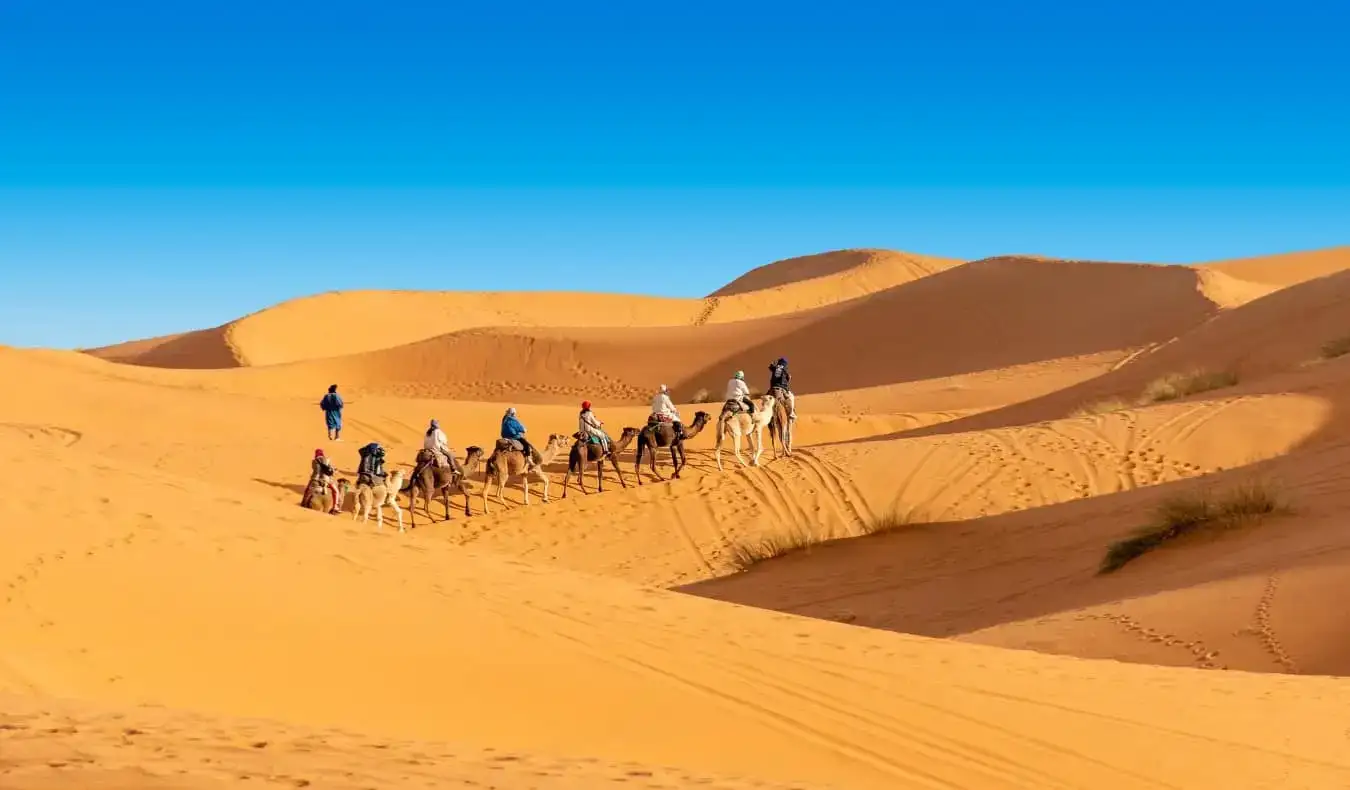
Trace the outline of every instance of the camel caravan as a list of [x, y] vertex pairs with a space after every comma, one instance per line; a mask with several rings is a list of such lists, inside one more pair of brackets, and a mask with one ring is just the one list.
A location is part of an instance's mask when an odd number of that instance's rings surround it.
[[[415, 528], [418, 499], [428, 520], [434, 521], [431, 506], [438, 497], [444, 506], [444, 521], [451, 520], [451, 496], [462, 496], [464, 517], [471, 517], [469, 479], [482, 468], [481, 509], [489, 515], [490, 492], [495, 484], [497, 503], [505, 508], [504, 490], [512, 480], [519, 480], [525, 505], [530, 505], [530, 481], [540, 482], [542, 502], [550, 502], [550, 480], [546, 470], [566, 454], [562, 499], [566, 497], [573, 476], [583, 494], [588, 493], [584, 476], [594, 464], [597, 492], [603, 492], [605, 463], [611, 465], [623, 488], [628, 488], [619, 463], [619, 454], [635, 446], [634, 477], [642, 485], [641, 463], [646, 455], [652, 477], [665, 482], [656, 462], [659, 449], [669, 451], [672, 479], [678, 479], [687, 462], [685, 443], [713, 424], [715, 436], [714, 455], [717, 471], [723, 471], [722, 448], [724, 439], [730, 434], [733, 454], [742, 467], [759, 466], [766, 428], [775, 457], [792, 455], [795, 405], [785, 358], [770, 365], [770, 391], [755, 399], [741, 370], [728, 382], [723, 408], [716, 420], [707, 412], [698, 410], [690, 424], [684, 426], [664, 384], [655, 396], [647, 423], [643, 428], [624, 427], [617, 440], [611, 438], [587, 401], [582, 403], [576, 433], [549, 435], [543, 449], [532, 446], [513, 406], [502, 417], [501, 432], [490, 453], [477, 446], [467, 447], [462, 460], [457, 458], [437, 420], [431, 420], [411, 473], [405, 479], [403, 470], [385, 473], [385, 449], [376, 441], [360, 447], [352, 518], [367, 523], [373, 510], [378, 530], [383, 530], [384, 508], [392, 508], [401, 534], [406, 531], [398, 494], [408, 494], [408, 528]], [[339, 476], [321, 448], [314, 453], [310, 479], [302, 495], [301, 507], [332, 514], [341, 513], [352, 484]], [[341, 416], [332, 414], [336, 388], [333, 384], [321, 403], [332, 438], [334, 424], [341, 426]], [[748, 438], [751, 448], [749, 463], [742, 454], [742, 444]]]

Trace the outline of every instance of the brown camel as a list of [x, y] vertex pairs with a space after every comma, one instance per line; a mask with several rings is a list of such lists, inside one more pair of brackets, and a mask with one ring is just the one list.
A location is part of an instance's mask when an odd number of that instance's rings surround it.
[[338, 501], [333, 503], [330, 489], [320, 480], [311, 480], [302, 500], [302, 506], [315, 511], [336, 513], [340, 511], [345, 503], [346, 497], [350, 487], [350, 482], [344, 478], [339, 478], [336, 482], [338, 493]]
[[786, 392], [776, 387], [769, 393], [774, 397], [773, 412], [768, 425], [768, 433], [775, 460], [779, 457], [779, 445], [781, 444], [784, 455], [791, 456], [794, 424], [789, 418], [789, 410]]
[[671, 455], [671, 460], [674, 471], [672, 477], [679, 478], [681, 470], [686, 463], [684, 441], [693, 438], [704, 429], [711, 419], [707, 412], [697, 411], [691, 424], [685, 427], [683, 438], [677, 438], [672, 424], [668, 422], [649, 423], [638, 436], [635, 465], [635, 475], [640, 486], [642, 482], [640, 468], [645, 449], [650, 452], [650, 465], [652, 473], [660, 480], [664, 480], [657, 469], [656, 462], [656, 449], [669, 447]]
[[590, 463], [596, 463], [598, 492], [603, 492], [603, 462], [609, 460], [618, 474], [621, 485], [626, 489], [626, 484], [619, 467], [617, 457], [639, 434], [636, 428], [627, 427], [623, 429], [621, 436], [617, 441], [611, 440], [607, 453], [602, 454], [600, 444], [585, 443], [584, 460], [580, 433], [573, 434], [574, 442], [569, 452], [568, 468], [563, 481], [564, 488], [562, 498], [566, 498], [570, 477], [575, 473], [583, 494], [587, 493], [584, 487], [584, 474], [585, 466]]
[[419, 491], [424, 500], [424, 510], [429, 520], [434, 520], [430, 510], [431, 503], [439, 492], [445, 507], [445, 520], [450, 520], [450, 496], [454, 493], [462, 494], [464, 498], [464, 513], [467, 518], [471, 515], [467, 482], [467, 477], [475, 471], [482, 459], [483, 451], [478, 446], [466, 447], [466, 456], [461, 466], [462, 474], [455, 474], [450, 467], [435, 467], [433, 451], [425, 449], [418, 452], [414, 469], [404, 490], [409, 496], [410, 528], [415, 528], [415, 504]]
[[489, 487], [492, 482], [496, 482], [498, 503], [504, 506], [504, 486], [511, 476], [522, 475], [522, 488], [524, 492], [524, 504], [529, 505], [529, 479], [532, 475], [543, 483], [543, 502], [548, 503], [549, 479], [543, 468], [554, 461], [567, 445], [568, 437], [558, 434], [551, 434], [544, 450], [535, 449], [534, 457], [527, 460], [525, 454], [506, 439], [497, 440], [494, 450], [486, 462], [484, 470], [484, 486], [482, 497], [484, 515], [489, 513], [488, 503]]

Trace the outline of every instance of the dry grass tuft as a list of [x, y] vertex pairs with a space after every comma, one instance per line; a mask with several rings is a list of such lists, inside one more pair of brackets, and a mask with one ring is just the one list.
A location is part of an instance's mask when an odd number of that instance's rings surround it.
[[1230, 529], [1259, 521], [1269, 516], [1289, 513], [1290, 509], [1267, 483], [1255, 481], [1242, 484], [1218, 496], [1205, 492], [1194, 492], [1173, 496], [1162, 501], [1155, 511], [1152, 522], [1129, 537], [1111, 544], [1099, 568], [1099, 573], [1112, 573], [1129, 562], [1176, 539], [1202, 531]]
[[[756, 539], [731, 544], [731, 562], [738, 571], [743, 571], [759, 563], [808, 549], [815, 546], [847, 538], [830, 538], [799, 526], [793, 526], [785, 532], [771, 532]], [[903, 514], [898, 509], [877, 517], [861, 526], [861, 535], [866, 536], [918, 526], [918, 524]]]
[[1234, 371], [1212, 371], [1198, 370], [1187, 373], [1176, 373], [1165, 376], [1151, 383], [1146, 389], [1142, 398], [1145, 403], [1154, 403], [1174, 400], [1195, 394], [1235, 386], [1240, 379]]
[[1350, 352], [1350, 335], [1346, 335], [1326, 342], [1321, 346], [1320, 353], [1322, 359], [1333, 359], [1344, 355]]
[[826, 541], [823, 537], [804, 528], [794, 526], [785, 532], [770, 532], [754, 540], [733, 543], [731, 547], [731, 561], [738, 571], [743, 571], [759, 563], [803, 550]]
[[1112, 398], [1083, 405], [1074, 410], [1071, 417], [1081, 417], [1107, 414], [1117, 412], [1130, 408], [1130, 404], [1120, 398]]

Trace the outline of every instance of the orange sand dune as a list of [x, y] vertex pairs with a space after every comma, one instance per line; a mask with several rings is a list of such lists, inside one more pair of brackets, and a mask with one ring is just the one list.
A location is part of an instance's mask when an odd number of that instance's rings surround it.
[[970, 263], [902, 286], [824, 308], [755, 320], [676, 327], [479, 329], [463, 331], [389, 349], [257, 369], [247, 374], [258, 391], [299, 396], [336, 382], [353, 395], [486, 400], [526, 403], [574, 403], [582, 398], [605, 404], [646, 402], [659, 384], [668, 383], [679, 397], [719, 399], [732, 372], [743, 368], [757, 387], [766, 385], [768, 361], [785, 354], [793, 363], [795, 389], [802, 395], [879, 387], [1117, 351], [1169, 339], [1214, 315], [1217, 306], [1198, 291], [1196, 274], [1187, 268], [996, 259]]
[[1153, 382], [1170, 375], [1202, 371], [1232, 373], [1239, 381], [1238, 391], [1274, 392], [1267, 383], [1270, 376], [1321, 364], [1322, 347], [1329, 342], [1350, 337], [1350, 272], [1343, 272], [1294, 285], [1220, 314], [1170, 341], [1147, 346], [1109, 374], [1018, 404], [943, 425], [921, 429], [919, 433], [968, 431], [1028, 423], [1066, 416], [1078, 409], [1111, 402], [1135, 403]]
[[[327, 293], [293, 300], [254, 313], [219, 328], [92, 349], [86, 352], [111, 361], [170, 368], [258, 366], [363, 352], [421, 341], [438, 335], [487, 327], [549, 327], [564, 326], [616, 328], [699, 325], [789, 314], [859, 298], [956, 265], [960, 261], [879, 250], [831, 252], [767, 265], [740, 279], [763, 280], [760, 285], [720, 291], [708, 299], [680, 299], [585, 293], [356, 291]], [[768, 280], [763, 271], [777, 272]]]
[[[855, 253], [764, 268], [708, 300], [651, 300], [607, 295], [337, 294], [290, 302], [213, 330], [148, 342], [97, 355], [0, 349], [0, 376], [25, 385], [0, 390], [0, 460], [16, 473], [0, 504], [0, 786], [10, 788], [296, 786], [992, 788], [1337, 787], [1350, 785], [1343, 721], [1350, 681], [1298, 674], [1350, 672], [1345, 630], [1333, 607], [1350, 553], [1343, 526], [1350, 357], [1318, 361], [1320, 344], [1340, 336], [1350, 273], [1291, 283], [1214, 269], [1001, 258], [927, 269], [905, 256]], [[551, 502], [524, 505], [517, 480], [484, 516], [481, 473], [471, 477], [471, 518], [435, 505], [409, 534], [386, 529], [296, 508], [316, 445], [350, 478], [361, 443], [385, 442], [393, 469], [408, 468], [429, 418], [441, 420], [455, 449], [492, 443], [504, 405], [517, 402], [534, 439], [575, 430], [577, 394], [595, 399], [611, 432], [643, 422], [653, 385], [720, 390], [730, 368], [744, 367], [759, 384], [765, 362], [782, 352], [792, 358], [800, 411], [795, 456], [716, 470], [711, 430], [691, 439], [683, 479], [637, 483], [631, 449], [620, 456], [626, 487], [608, 470], [603, 494], [562, 493], [563, 466], [549, 467]], [[1107, 545], [1136, 528], [1165, 497], [1256, 478], [1276, 479], [1294, 512], [1223, 535], [1183, 539], [1104, 577], [1095, 571]], [[1198, 365], [1237, 370], [1237, 385], [1167, 403], [1074, 412], [1105, 398], [1133, 398], [1157, 375]], [[334, 380], [349, 394], [343, 442], [324, 441], [316, 398]], [[740, 570], [738, 550], [802, 537], [837, 540]], [[369, 306], [397, 319], [347, 345]], [[893, 516], [905, 525], [863, 538]]]
[[1219, 272], [1241, 280], [1278, 287], [1285, 287], [1350, 269], [1350, 246], [1339, 247], [1276, 255], [1219, 261], [1196, 265], [1197, 269]]
[[[1277, 682], [1012, 653], [757, 612], [462, 549], [449, 552], [273, 503], [252, 502], [197, 480], [131, 467], [73, 448], [6, 441], [3, 461], [27, 463], [37, 483], [0, 502], [6, 524], [18, 524], [0, 567], [7, 584], [3, 637], [7, 689], [25, 694], [82, 698], [127, 718], [93, 721], [80, 709], [68, 730], [55, 704], [30, 702], [6, 718], [4, 765], [23, 774], [75, 765], [64, 786], [78, 782], [82, 771], [129, 771], [154, 742], [174, 744], [171, 754], [138, 765], [166, 782], [187, 755], [221, 745], [213, 760], [189, 772], [219, 779], [224, 766], [263, 770], [243, 749], [272, 749], [268, 773], [313, 782], [328, 771], [378, 772], [391, 787], [426, 782], [425, 769], [393, 770], [384, 752], [364, 758], [362, 744], [380, 744], [475, 780], [491, 771], [488, 748], [507, 765], [493, 779], [506, 787], [526, 787], [538, 764], [582, 787], [586, 771], [643, 780], [660, 769], [674, 786], [695, 786], [699, 774], [749, 777], [761, 782], [855, 788], [933, 785], [1013, 787], [1080, 786], [1140, 787], [1211, 782], [1242, 788], [1281, 777], [1320, 787], [1350, 779], [1337, 711], [1350, 701], [1350, 686], [1320, 679], [1281, 679]], [[281, 721], [255, 726], [168, 712], [128, 712], [139, 703]], [[37, 706], [38, 722], [55, 721], [58, 739], [33, 738], [23, 710]], [[1140, 764], [1139, 749], [1174, 757]], [[103, 498], [62, 496], [68, 490], [104, 492]], [[117, 595], [89, 596], [90, 589], [117, 590]], [[124, 757], [112, 749], [139, 741]]]

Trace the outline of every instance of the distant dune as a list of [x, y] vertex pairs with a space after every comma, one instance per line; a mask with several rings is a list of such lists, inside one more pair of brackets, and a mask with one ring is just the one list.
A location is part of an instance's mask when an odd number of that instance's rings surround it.
[[[877, 250], [849, 250], [781, 261], [752, 271], [702, 300], [604, 294], [352, 292], [298, 298], [210, 329], [79, 352], [1, 349], [0, 417], [0, 460], [15, 472], [0, 506], [0, 787], [17, 790], [234, 787], [767, 788], [1326, 788], [1350, 786], [1344, 719], [1350, 684], [1350, 631], [1334, 602], [1350, 590], [1350, 496], [1350, 248], [1191, 266], [1100, 263], [1005, 255], [966, 263]], [[385, 528], [352, 519], [350, 495], [339, 518], [297, 507], [318, 447], [352, 480], [363, 443], [383, 443], [391, 470], [410, 471], [430, 419], [441, 422], [457, 455], [494, 444], [504, 409], [515, 405], [538, 446], [576, 431], [578, 401], [589, 398], [612, 435], [645, 424], [654, 387], [669, 384], [687, 424], [700, 409], [717, 414], [723, 383], [739, 367], [761, 388], [769, 359], [789, 356], [799, 401], [792, 457], [762, 447], [758, 469], [742, 466], [725, 441], [718, 471], [713, 427], [689, 438], [680, 479], [665, 448], [637, 463], [632, 445], [583, 492], [558, 456], [525, 496], [518, 478], [485, 503], [483, 467], [470, 470], [467, 496], [402, 510], [384, 509]], [[1098, 572], [1108, 547], [1154, 521], [1160, 506], [1218, 499], [1238, 485], [1260, 485], [1286, 506], [1265, 518], [1173, 538], [1112, 573]], [[342, 441], [327, 441], [317, 398], [334, 381], [347, 397]]]

